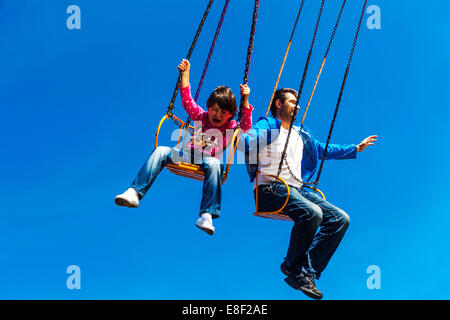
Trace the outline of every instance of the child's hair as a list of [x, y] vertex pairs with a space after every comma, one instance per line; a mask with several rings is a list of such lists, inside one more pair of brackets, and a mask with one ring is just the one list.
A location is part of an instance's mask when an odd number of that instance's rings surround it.
[[280, 103], [284, 103], [285, 102], [287, 97], [287, 93], [292, 93], [296, 98], [298, 94], [296, 90], [295, 89], [287, 88], [284, 88], [277, 90], [274, 95], [270, 109], [272, 115], [275, 117], [277, 116], [277, 110], [275, 102], [279, 99], [282, 102]]
[[211, 93], [207, 101], [207, 108], [209, 108], [216, 104], [223, 110], [228, 111], [232, 115], [230, 119], [233, 119], [237, 112], [237, 105], [235, 97], [230, 88], [226, 86], [219, 86]]

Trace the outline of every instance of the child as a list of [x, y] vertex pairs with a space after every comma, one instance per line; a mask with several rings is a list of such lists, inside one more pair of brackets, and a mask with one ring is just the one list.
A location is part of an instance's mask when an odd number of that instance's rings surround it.
[[[123, 193], [115, 197], [115, 203], [120, 206], [133, 207], [139, 207], [139, 201], [143, 198], [161, 170], [169, 163], [175, 163], [180, 159], [194, 163], [193, 154], [201, 154], [200, 165], [204, 173], [203, 192], [200, 208], [200, 216], [196, 222], [196, 226], [210, 235], [214, 234], [215, 228], [212, 223], [212, 219], [220, 217], [221, 191], [223, 165], [217, 157], [225, 150], [229, 137], [226, 133], [226, 129], [235, 129], [238, 124], [233, 118], [237, 112], [237, 106], [235, 96], [227, 86], [219, 86], [212, 92], [207, 101], [207, 112], [198, 106], [191, 96], [189, 79], [190, 65], [189, 61], [185, 59], [178, 66], [179, 71], [183, 72], [180, 89], [182, 104], [191, 119], [195, 122], [194, 137], [182, 150], [160, 146], [154, 150], [137, 175], [130, 188]], [[247, 85], [240, 85], [240, 91], [243, 104], [241, 128], [244, 132], [250, 129], [252, 125], [252, 112], [253, 108], [248, 101], [250, 89]], [[210, 139], [204, 138], [208, 136], [208, 131], [212, 129], [218, 130], [223, 138], [214, 140], [214, 134]]]

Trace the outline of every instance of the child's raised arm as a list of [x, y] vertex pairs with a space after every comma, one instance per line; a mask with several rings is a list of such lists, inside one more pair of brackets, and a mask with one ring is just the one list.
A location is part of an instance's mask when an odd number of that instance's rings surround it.
[[183, 59], [178, 66], [178, 71], [183, 72], [181, 80], [180, 93], [182, 104], [191, 119], [195, 121], [202, 119], [202, 115], [206, 112], [200, 107], [199, 107], [192, 97], [190, 88], [189, 77], [190, 65], [189, 60]]
[[183, 72], [181, 80], [181, 87], [184, 88], [189, 86], [189, 80], [190, 64], [188, 60], [185, 59], [184, 58], [178, 66], [178, 70], [181, 72]]
[[241, 84], [240, 87], [240, 92], [241, 100], [243, 103], [243, 107], [245, 108], [249, 108], [249, 99], [250, 89], [247, 84]]
[[242, 84], [240, 85], [240, 89], [241, 101], [243, 106], [241, 124], [241, 129], [245, 132], [249, 130], [252, 126], [252, 114], [253, 108], [249, 103], [249, 99], [250, 89], [247, 84]]

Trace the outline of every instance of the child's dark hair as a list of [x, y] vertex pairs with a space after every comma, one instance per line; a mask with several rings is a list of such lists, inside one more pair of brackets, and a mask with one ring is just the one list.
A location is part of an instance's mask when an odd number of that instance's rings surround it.
[[207, 101], [207, 108], [209, 108], [216, 104], [223, 110], [228, 111], [232, 115], [230, 121], [236, 115], [237, 111], [237, 105], [235, 97], [230, 88], [226, 86], [219, 86], [211, 93]]
[[278, 99], [283, 103], [286, 101], [287, 97], [287, 93], [292, 93], [296, 98], [298, 94], [296, 90], [295, 89], [287, 88], [284, 88], [277, 90], [274, 95], [270, 109], [272, 116], [276, 117], [277, 115], [277, 108], [275, 103]]

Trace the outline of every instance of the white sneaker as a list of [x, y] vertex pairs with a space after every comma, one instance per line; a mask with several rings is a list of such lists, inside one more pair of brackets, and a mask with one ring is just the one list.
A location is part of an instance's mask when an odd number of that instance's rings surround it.
[[197, 220], [195, 225], [202, 230], [209, 234], [209, 235], [213, 235], [215, 230], [215, 228], [212, 224], [211, 214], [201, 214], [203, 215]]
[[129, 188], [123, 193], [115, 197], [115, 203], [119, 206], [123, 206], [127, 207], [134, 208], [139, 206], [139, 197], [137, 193], [134, 188]]

